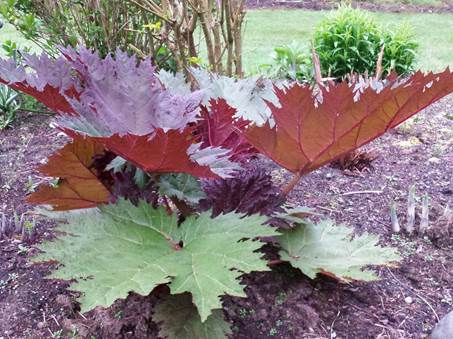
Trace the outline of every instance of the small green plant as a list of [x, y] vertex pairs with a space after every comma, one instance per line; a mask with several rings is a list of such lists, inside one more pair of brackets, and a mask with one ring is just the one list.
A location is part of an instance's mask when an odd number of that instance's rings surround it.
[[313, 70], [312, 61], [309, 53], [295, 42], [290, 43], [292, 44], [276, 47], [272, 55], [273, 60], [271, 64], [265, 64], [260, 66], [262, 72], [272, 78], [305, 81], [313, 79]]
[[[412, 234], [416, 231], [420, 234], [424, 234], [429, 226], [429, 213], [430, 209], [429, 196], [425, 193], [422, 198], [417, 197], [415, 185], [412, 185], [409, 189], [408, 193], [407, 202], [407, 213], [406, 222], [403, 227], [408, 234]], [[398, 233], [401, 231], [400, 223], [399, 222], [397, 212], [397, 205], [395, 201], [391, 201], [390, 206], [390, 214], [393, 232]], [[417, 202], [421, 199], [420, 209], [422, 210], [417, 214], [416, 212]], [[417, 229], [415, 223], [416, 220], [416, 215], [420, 216], [420, 221]]]
[[348, 5], [341, 5], [338, 10], [333, 12], [324, 19], [316, 30], [314, 38], [314, 47], [319, 56], [322, 71], [324, 76], [343, 77], [351, 73], [368, 74], [375, 74], [379, 53], [384, 47], [384, 53], [382, 61], [382, 67], [385, 72], [395, 71], [399, 74], [406, 74], [412, 72], [418, 45], [414, 38], [411, 27], [406, 24], [399, 27], [393, 31], [378, 25], [368, 12], [360, 9], [355, 9]]
[[0, 240], [7, 238], [20, 237], [22, 241], [33, 238], [36, 232], [35, 223], [35, 219], [27, 217], [26, 213], [18, 215], [15, 211], [13, 216], [9, 217], [4, 213], [0, 212]]
[[52, 332], [51, 333], [52, 338], [57, 339], [61, 338], [63, 333], [63, 331], [61, 328], [60, 330]]
[[281, 305], [287, 300], [288, 296], [286, 292], [282, 291], [277, 295], [275, 302], [277, 305]]
[[0, 131], [6, 128], [12, 124], [16, 118], [16, 112], [21, 108], [18, 98], [19, 94], [10, 88], [5, 85], [0, 84]]

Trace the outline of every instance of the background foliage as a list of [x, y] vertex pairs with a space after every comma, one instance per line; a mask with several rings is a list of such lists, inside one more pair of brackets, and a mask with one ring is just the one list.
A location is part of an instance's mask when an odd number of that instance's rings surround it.
[[395, 31], [391, 31], [378, 25], [366, 11], [342, 5], [338, 10], [328, 15], [320, 24], [314, 34], [314, 47], [319, 55], [322, 71], [324, 76], [342, 77], [353, 72], [361, 74], [374, 74], [379, 53], [384, 45], [383, 67], [385, 71], [394, 70], [399, 74], [406, 74], [413, 71], [417, 45], [408, 25], [400, 26]]

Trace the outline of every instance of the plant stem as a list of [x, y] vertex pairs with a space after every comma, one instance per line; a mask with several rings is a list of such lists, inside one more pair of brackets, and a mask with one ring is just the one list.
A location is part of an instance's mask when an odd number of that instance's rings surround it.
[[278, 259], [274, 259], [276, 260], [271, 260], [267, 262], [267, 266], [271, 267], [277, 265], [284, 263], [285, 261]]
[[301, 178], [301, 175], [298, 171], [293, 177], [282, 189], [282, 193], [286, 196], [292, 191], [299, 182]]

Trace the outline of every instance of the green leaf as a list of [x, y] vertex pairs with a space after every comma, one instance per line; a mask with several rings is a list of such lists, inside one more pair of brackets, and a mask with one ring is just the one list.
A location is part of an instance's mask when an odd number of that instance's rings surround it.
[[105, 169], [106, 171], [113, 170], [114, 173], [118, 173], [118, 172], [122, 171], [127, 164], [127, 160], [119, 156], [117, 156], [107, 165]]
[[317, 224], [310, 223], [298, 224], [295, 228], [281, 231], [282, 235], [277, 238], [281, 248], [280, 255], [282, 260], [287, 261], [311, 278], [315, 278], [319, 272], [345, 281], [360, 280], [374, 280], [378, 278], [372, 271], [362, 269], [369, 265], [385, 265], [401, 259], [394, 249], [378, 246], [379, 236], [366, 234], [352, 238], [353, 230], [343, 225], [336, 226], [332, 220], [324, 220]]
[[183, 173], [173, 174], [164, 175], [160, 176], [159, 183], [160, 192], [162, 195], [166, 195], [170, 197], [175, 197], [181, 200], [185, 200], [191, 203], [195, 204], [205, 197], [205, 195], [201, 188], [199, 180], [193, 176]]
[[226, 339], [231, 332], [230, 325], [225, 321], [221, 310], [216, 310], [208, 317], [206, 321], [202, 323], [196, 308], [193, 304], [189, 293], [173, 295], [167, 296], [164, 301], [158, 304], [155, 308], [153, 320], [159, 324], [159, 336], [163, 338], [174, 339]]
[[142, 295], [147, 295], [159, 284], [171, 283], [170, 288], [173, 295], [189, 291], [204, 323], [213, 310], [221, 307], [220, 297], [225, 294], [236, 296], [245, 296], [242, 286], [237, 279], [244, 273], [268, 270], [266, 263], [256, 251], [262, 246], [257, 237], [279, 235], [274, 229], [263, 225], [267, 218], [259, 216], [243, 217], [236, 213], [225, 214], [214, 219], [210, 218], [210, 212], [204, 213], [197, 217], [188, 217], [179, 227], [176, 215], [168, 215], [164, 208], [154, 209], [143, 200], [136, 206], [126, 200], [120, 199], [116, 204], [104, 205], [97, 210], [67, 215], [68, 223], [60, 225], [56, 230], [66, 233], [56, 240], [44, 243], [38, 247], [45, 252], [34, 259], [35, 262], [53, 260], [63, 264], [50, 277], [68, 280], [77, 279], [71, 286], [71, 290], [82, 292], [80, 300], [83, 313], [97, 306], [109, 307], [117, 298], [124, 298], [132, 291]]

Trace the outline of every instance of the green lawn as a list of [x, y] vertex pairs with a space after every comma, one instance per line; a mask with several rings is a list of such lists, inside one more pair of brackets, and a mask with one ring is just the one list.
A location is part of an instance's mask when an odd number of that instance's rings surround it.
[[[308, 46], [314, 30], [317, 24], [327, 12], [299, 10], [256, 10], [248, 12], [246, 16], [244, 50], [243, 54], [246, 71], [254, 73], [259, 65], [270, 62], [270, 55], [274, 47], [282, 44], [286, 44], [295, 41]], [[418, 63], [423, 70], [441, 70], [449, 65], [453, 65], [453, 15], [445, 14], [373, 13], [377, 20], [385, 25], [394, 25], [406, 21], [412, 24], [420, 45]]]

